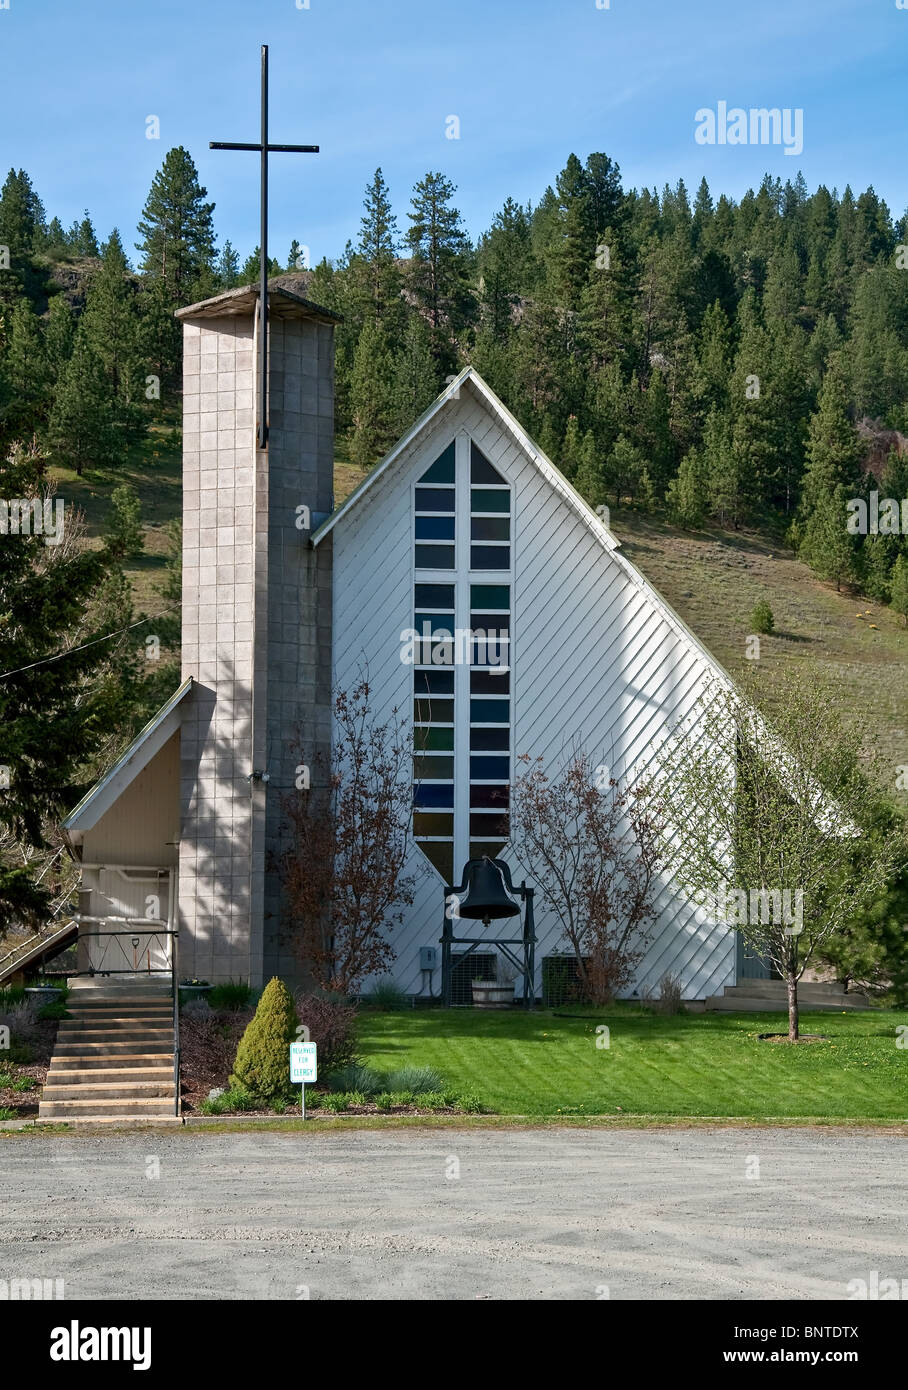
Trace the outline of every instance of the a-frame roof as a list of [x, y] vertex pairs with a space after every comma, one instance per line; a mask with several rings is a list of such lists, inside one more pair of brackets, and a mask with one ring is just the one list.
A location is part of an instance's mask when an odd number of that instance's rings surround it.
[[61, 824], [63, 835], [70, 847], [80, 843], [85, 832], [92, 829], [179, 728], [181, 724], [181, 713], [179, 706], [192, 688], [193, 680], [190, 676], [174, 693], [136, 737], [113, 766], [87, 793]]
[[370, 472], [366, 478], [345, 501], [313, 534], [312, 543], [317, 546], [340, 520], [356, 507], [380, 478], [390, 471], [420, 436], [425, 434], [452, 401], [457, 401], [461, 389], [469, 384], [548, 482], [567, 502], [609, 550], [617, 549], [618, 543], [605, 524], [531, 438], [507, 408], [472, 366], [468, 366], [453, 380], [393, 448]]
[[380, 478], [393, 469], [419, 437], [427, 432], [439, 415], [458, 399], [460, 390], [465, 386], [471, 387], [536, 467], [596, 537], [618, 565], [666, 619], [682, 639], [715, 674], [723, 686], [733, 688], [734, 682], [722, 666], [637, 568], [620, 553], [620, 544], [605, 523], [531, 438], [504, 404], [473, 367], [468, 365], [445, 389], [394, 447], [376, 466], [339, 508], [317, 528], [312, 537], [312, 544], [317, 546], [337, 524], [357, 509]]

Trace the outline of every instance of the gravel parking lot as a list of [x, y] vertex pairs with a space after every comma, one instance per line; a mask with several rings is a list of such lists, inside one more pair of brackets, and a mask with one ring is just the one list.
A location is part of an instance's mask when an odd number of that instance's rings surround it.
[[66, 1298], [296, 1299], [789, 1299], [847, 1298], [847, 1282], [876, 1270], [881, 1277], [908, 1278], [904, 1137], [879, 1131], [717, 1129], [612, 1131], [500, 1130], [215, 1133], [153, 1130], [111, 1134], [39, 1134], [0, 1143], [0, 1278], [63, 1278]]

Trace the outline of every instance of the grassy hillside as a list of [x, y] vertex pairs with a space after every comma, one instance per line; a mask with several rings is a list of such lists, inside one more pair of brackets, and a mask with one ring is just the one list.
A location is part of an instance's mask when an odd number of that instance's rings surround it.
[[752, 632], [749, 617], [756, 603], [765, 598], [774, 613], [775, 633], [761, 638], [759, 667], [772, 674], [783, 666], [801, 666], [830, 685], [845, 712], [866, 722], [869, 735], [876, 736], [895, 767], [908, 761], [908, 631], [900, 618], [887, 608], [845, 592], [839, 593], [772, 540], [753, 532], [729, 533], [710, 528], [691, 533], [632, 511], [612, 512], [612, 527], [628, 559], [637, 566], [731, 674], [756, 664], [745, 656], [747, 635]]
[[[744, 656], [751, 611], [760, 599], [768, 601], [775, 617], [775, 634], [761, 638], [760, 666], [771, 673], [786, 663], [801, 663], [830, 683], [846, 712], [863, 718], [895, 766], [908, 762], [908, 630], [891, 611], [822, 582], [771, 538], [752, 531], [733, 533], [708, 528], [692, 533], [629, 509], [612, 512], [612, 526], [625, 554], [659, 590], [671, 606], [732, 674], [754, 664]], [[112, 490], [120, 481], [132, 481], [140, 496], [145, 527], [145, 554], [129, 564], [138, 609], [153, 614], [164, 606], [156, 590], [162, 579], [166, 552], [165, 522], [180, 513], [179, 421], [176, 412], [131, 451], [121, 470], [79, 479], [64, 470], [56, 470], [60, 496], [84, 510], [89, 536], [100, 538]], [[339, 440], [335, 472], [335, 499], [338, 506], [361, 480], [362, 471], [350, 463]]]

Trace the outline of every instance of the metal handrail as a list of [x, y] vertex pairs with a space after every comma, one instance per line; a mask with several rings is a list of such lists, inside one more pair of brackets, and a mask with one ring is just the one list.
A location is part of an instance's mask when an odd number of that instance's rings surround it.
[[181, 1114], [180, 1061], [180, 1045], [178, 963], [178, 931], [174, 931], [173, 935], [172, 974], [173, 1016], [174, 1042], [174, 1073], [175, 1113], [177, 1117]]

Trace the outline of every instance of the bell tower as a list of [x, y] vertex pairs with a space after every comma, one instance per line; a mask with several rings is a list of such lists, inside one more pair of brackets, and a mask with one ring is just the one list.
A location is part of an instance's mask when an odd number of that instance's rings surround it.
[[260, 286], [242, 287], [177, 311], [184, 339], [182, 676], [195, 680], [181, 731], [181, 825], [179, 851], [180, 973], [215, 982], [242, 978], [257, 986], [274, 974], [292, 977], [298, 966], [284, 939], [286, 925], [276, 861], [282, 849], [282, 798], [295, 788], [298, 736], [314, 754], [329, 749], [331, 716], [331, 546], [311, 547], [311, 531], [333, 508], [334, 329], [338, 317], [287, 288], [274, 285], [268, 289], [267, 429], [257, 437], [256, 411]]

